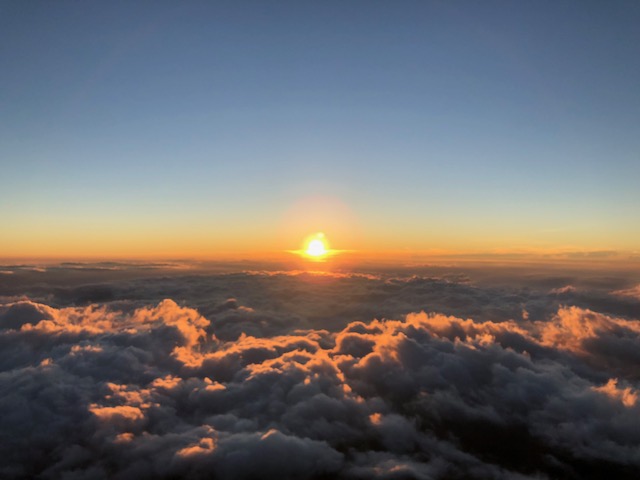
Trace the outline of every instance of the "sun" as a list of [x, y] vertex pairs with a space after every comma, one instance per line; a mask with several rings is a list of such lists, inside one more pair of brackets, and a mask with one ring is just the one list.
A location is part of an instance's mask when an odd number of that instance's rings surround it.
[[305, 252], [309, 255], [315, 257], [319, 257], [326, 254], [327, 250], [323, 241], [319, 239], [313, 239], [308, 244]]
[[310, 236], [306, 239], [302, 253], [309, 258], [316, 260], [322, 260], [329, 255], [330, 251], [325, 235], [321, 232], [319, 232]]
[[288, 252], [296, 255], [308, 261], [315, 262], [327, 262], [335, 256], [347, 251], [345, 250], [338, 250], [330, 248], [330, 246], [326, 236], [323, 232], [317, 232], [306, 237], [302, 244], [302, 248], [298, 250], [289, 250]]

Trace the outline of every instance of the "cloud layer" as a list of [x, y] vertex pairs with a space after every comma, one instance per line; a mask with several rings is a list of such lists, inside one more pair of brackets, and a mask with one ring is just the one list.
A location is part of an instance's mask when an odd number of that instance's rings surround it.
[[[8, 298], [0, 305], [0, 476], [3, 478], [117, 479], [169, 478], [600, 478], [603, 474], [632, 479], [640, 467], [640, 320], [556, 301], [562, 295], [577, 295], [576, 290], [550, 292], [508, 291], [447, 280], [353, 275], [306, 279], [298, 275], [239, 274], [215, 279], [214, 289], [223, 284], [251, 302], [234, 297], [207, 301], [209, 278], [166, 279], [173, 290], [191, 285], [197, 309], [167, 298], [151, 305], [142, 297], [158, 293], [160, 280], [131, 293], [131, 300], [119, 297], [122, 286], [108, 286], [116, 294], [107, 302], [76, 302], [76, 305]], [[374, 311], [403, 311], [424, 303], [424, 309], [438, 310], [449, 302], [461, 311], [477, 311], [476, 317], [422, 311], [387, 317]], [[631, 300], [620, 297], [622, 313]], [[428, 299], [440, 299], [440, 303], [429, 309]], [[613, 302], [615, 294], [601, 296]]]

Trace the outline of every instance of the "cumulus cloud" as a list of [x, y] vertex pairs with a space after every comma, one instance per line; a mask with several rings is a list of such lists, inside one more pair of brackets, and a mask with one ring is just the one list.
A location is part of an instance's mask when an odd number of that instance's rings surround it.
[[611, 378], [607, 383], [607, 384], [601, 387], [593, 387], [593, 390], [607, 395], [611, 398], [621, 401], [626, 407], [634, 407], [638, 398], [638, 392], [630, 387], [624, 388], [619, 388], [617, 385], [619, 380]]
[[[557, 301], [558, 295], [576, 295], [576, 291], [534, 293], [417, 277], [281, 274], [238, 274], [203, 278], [161, 279], [136, 289], [131, 297], [99, 303], [62, 305], [9, 296], [0, 306], [0, 472], [2, 478], [88, 479], [201, 478], [427, 478], [598, 478], [606, 474], [631, 479], [640, 467], [640, 406], [638, 399], [640, 360], [640, 320]], [[167, 299], [148, 304], [144, 299], [178, 287], [193, 291], [178, 301]], [[436, 312], [443, 306], [457, 304], [458, 311], [477, 312], [477, 316]]]
[[626, 289], [617, 290], [611, 293], [623, 297], [629, 297], [631, 298], [640, 300], [640, 285], [636, 285], [636, 286]]
[[640, 334], [640, 321], [612, 317], [574, 306], [561, 308], [550, 321], [538, 323], [542, 344], [550, 347], [569, 351], [583, 358], [586, 362], [606, 370], [633, 378], [640, 378], [640, 353], [638, 342]]

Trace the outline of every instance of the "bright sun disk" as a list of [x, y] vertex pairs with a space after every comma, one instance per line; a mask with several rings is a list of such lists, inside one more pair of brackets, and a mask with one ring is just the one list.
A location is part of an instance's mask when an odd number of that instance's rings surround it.
[[311, 240], [308, 244], [306, 251], [307, 254], [314, 257], [318, 257], [327, 254], [327, 249], [324, 243], [321, 239], [318, 238]]

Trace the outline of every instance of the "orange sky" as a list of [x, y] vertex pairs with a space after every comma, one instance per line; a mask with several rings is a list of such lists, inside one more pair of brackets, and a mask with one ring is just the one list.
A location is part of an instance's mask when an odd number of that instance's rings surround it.
[[[202, 258], [210, 259], [275, 258], [302, 247], [306, 237], [317, 232], [324, 232], [331, 248], [370, 258], [410, 258], [414, 256], [425, 258], [453, 255], [503, 255], [558, 256], [573, 254], [589, 257], [589, 252], [617, 252], [616, 255], [638, 256], [638, 236], [632, 235], [639, 226], [631, 225], [626, 229], [587, 228], [575, 225], [554, 229], [542, 229], [524, 222], [500, 224], [497, 220], [484, 226], [479, 220], [411, 218], [401, 212], [394, 216], [384, 212], [379, 215], [357, 210], [338, 198], [330, 196], [304, 196], [282, 208], [267, 212], [253, 212], [240, 217], [212, 215], [168, 213], [147, 216], [119, 215], [77, 217], [63, 213], [56, 216], [13, 218], [0, 233], [0, 258], [64, 258], [68, 259], [97, 258], [102, 259], [125, 258]], [[591, 255], [594, 259], [603, 255]]]

